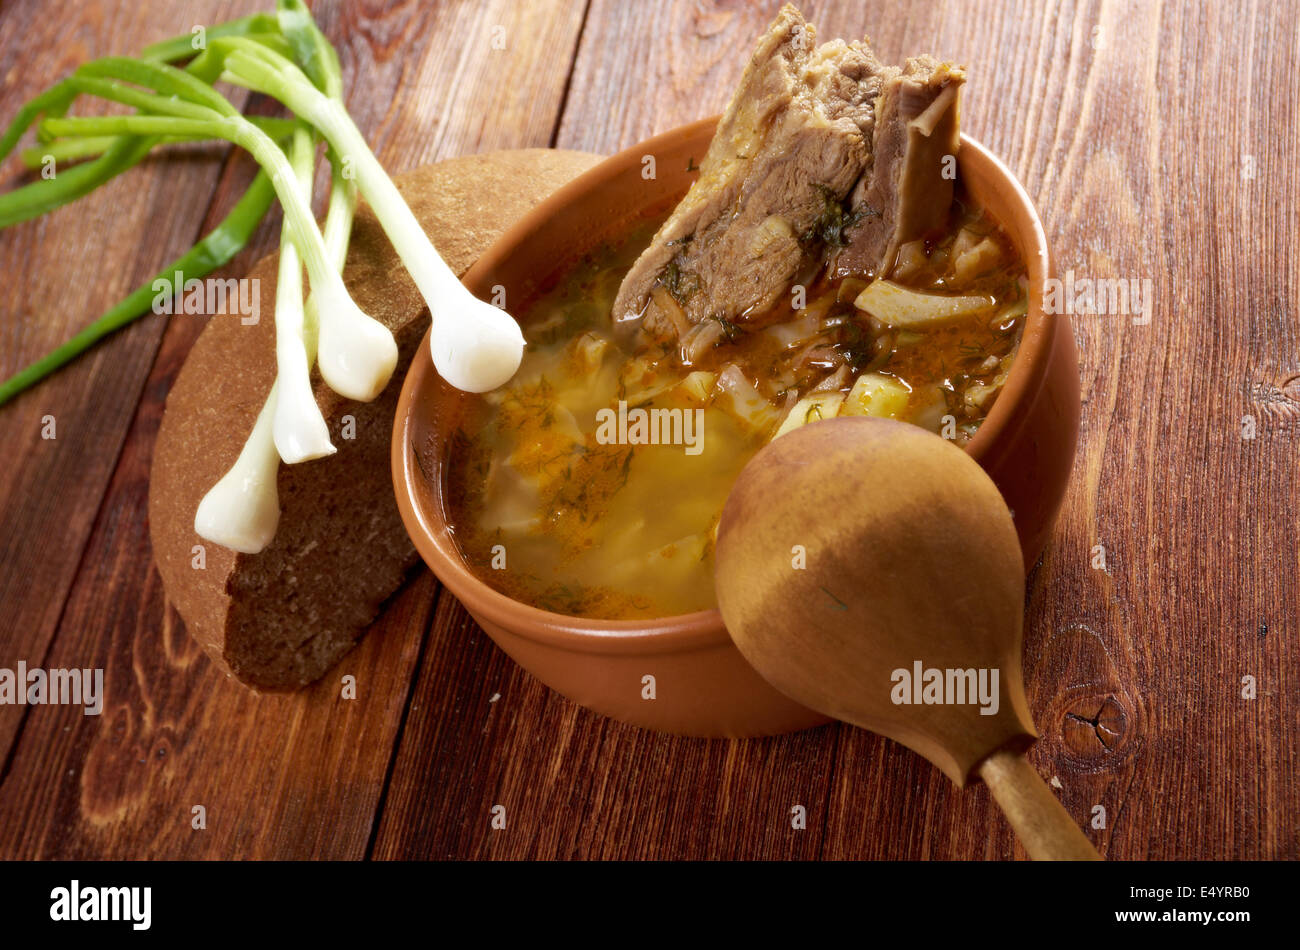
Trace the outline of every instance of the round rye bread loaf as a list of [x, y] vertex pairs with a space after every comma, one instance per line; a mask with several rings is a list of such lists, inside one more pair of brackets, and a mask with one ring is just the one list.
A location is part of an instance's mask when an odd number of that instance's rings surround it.
[[[234, 463], [273, 382], [275, 374], [273, 302], [275, 295], [277, 254], [260, 261], [248, 276], [259, 281], [260, 319], [245, 325], [238, 314], [212, 317], [192, 349], [169, 394], [152, 461], [148, 516], [154, 554], [167, 596], [192, 634], [225, 672], [257, 690], [287, 690], [313, 682], [350, 649], [419, 562], [400, 520], [390, 478], [389, 450], [396, 400], [408, 365], [429, 324], [429, 311], [371, 212], [364, 204], [359, 210], [343, 277], [360, 308], [392, 329], [402, 355], [386, 390], [370, 404], [348, 401], [329, 390], [314, 371], [315, 393], [338, 451], [332, 457], [280, 468], [278, 483], [281, 517], [275, 540], [258, 555], [239, 554], [197, 536], [193, 526], [199, 500]], [[453, 271], [462, 274], [505, 229], [541, 199], [600, 160], [586, 153], [528, 148], [453, 159], [395, 177], [401, 192]]]

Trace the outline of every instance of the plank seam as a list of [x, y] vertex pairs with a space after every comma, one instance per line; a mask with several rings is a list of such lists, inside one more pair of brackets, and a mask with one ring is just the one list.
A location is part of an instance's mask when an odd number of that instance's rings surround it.
[[362, 859], [366, 861], [372, 861], [396, 765], [400, 756], [402, 743], [411, 708], [413, 695], [422, 672], [424, 660], [442, 599], [447, 595], [446, 589], [439, 580], [436, 594], [425, 624], [418, 652], [408, 680], [399, 723], [394, 735], [379, 797], [372, 816], [370, 831]]
[[[114, 463], [105, 481], [89, 529], [82, 540], [74, 568], [60, 606], [60, 610], [39, 661], [39, 666], [44, 669], [58, 639], [73, 592], [83, 571], [91, 542], [104, 516], [112, 485], [120, 467], [131, 433], [138, 421], [143, 398], [158, 361], [166, 331], [165, 325], [157, 335], [148, 370], [139, 380], [131, 422], [124, 428], [114, 454]], [[236, 157], [237, 149], [228, 145], [226, 158], [213, 184], [212, 191], [195, 231], [196, 242], [215, 206], [222, 182]], [[0, 789], [9, 775], [31, 711], [31, 706], [24, 707], [0, 769]]]
[[592, 0], [585, 0], [581, 24], [574, 46], [570, 64], [565, 80], [560, 101], [547, 147], [556, 148], [562, 124], [567, 108], [570, 96], [573, 78], [582, 47], [582, 43], [589, 19]]

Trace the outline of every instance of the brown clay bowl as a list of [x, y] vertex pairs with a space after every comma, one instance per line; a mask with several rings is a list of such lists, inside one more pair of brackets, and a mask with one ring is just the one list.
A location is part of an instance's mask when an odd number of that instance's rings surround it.
[[[391, 456], [396, 495], [406, 528], [427, 564], [501, 648], [540, 680], [584, 707], [642, 727], [686, 735], [739, 737], [777, 734], [822, 724], [825, 718], [791, 701], [766, 683], [744, 660], [733, 645], [716, 610], [649, 621], [602, 621], [558, 615], [512, 600], [481, 581], [465, 566], [445, 517], [443, 468], [465, 397], [443, 382], [433, 369], [426, 336], [405, 378], [396, 413]], [[1043, 285], [1052, 268], [1044, 232], [1028, 196], [1008, 170], [977, 142], [963, 136], [958, 169], [967, 191], [1002, 224], [1028, 265], [1030, 300], [1022, 344], [1005, 388], [968, 449], [1000, 488], [1015, 517], [1027, 567], [1032, 566], [1043, 549], [1064, 492], [1075, 449], [1080, 407], [1077, 356], [1068, 319], [1043, 312]], [[668, 206], [688, 189], [694, 174], [687, 171], [704, 155], [717, 123], [711, 118], [665, 133], [612, 157], [560, 189], [507, 231], [466, 274], [464, 282], [474, 294], [487, 300], [494, 285], [506, 286], [516, 316], [519, 304], [590, 250], [620, 235], [625, 225], [648, 208]], [[643, 179], [643, 157], [654, 155], [657, 178]], [[655, 676], [655, 699], [643, 699], [643, 676]]]

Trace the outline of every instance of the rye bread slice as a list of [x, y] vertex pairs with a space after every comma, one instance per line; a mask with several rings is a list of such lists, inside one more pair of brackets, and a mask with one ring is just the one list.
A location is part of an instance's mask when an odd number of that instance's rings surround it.
[[[292, 690], [314, 681], [349, 650], [419, 562], [400, 520], [390, 478], [389, 445], [397, 397], [410, 360], [430, 321], [425, 304], [368, 207], [359, 210], [344, 277], [359, 306], [394, 330], [401, 355], [393, 380], [381, 396], [367, 405], [346, 400], [326, 388], [314, 372], [316, 394], [338, 452], [326, 459], [280, 468], [278, 488], [282, 513], [275, 542], [258, 555], [238, 554], [199, 537], [194, 530], [194, 514], [201, 497], [234, 462], [275, 377], [273, 308], [277, 254], [261, 260], [247, 276], [259, 281], [260, 319], [246, 326], [238, 315], [213, 317], [200, 335], [170, 391], [155, 447], [150, 481], [149, 520], [154, 554], [167, 596], [192, 634], [225, 672], [257, 690]], [[597, 162], [599, 157], [577, 152], [530, 149], [451, 159], [396, 177], [397, 185], [453, 270], [462, 274], [509, 225], [551, 192]]]

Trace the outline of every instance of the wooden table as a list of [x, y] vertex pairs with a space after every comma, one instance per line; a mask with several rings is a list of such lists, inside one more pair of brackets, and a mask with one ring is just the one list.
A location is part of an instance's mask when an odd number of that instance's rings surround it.
[[[825, 37], [869, 33], [887, 62], [931, 49], [970, 67], [964, 127], [1005, 159], [1037, 202], [1063, 273], [1152, 281], [1154, 314], [1146, 326], [1122, 316], [1076, 317], [1085, 413], [1073, 480], [1048, 553], [1030, 579], [1025, 678], [1042, 739], [1030, 757], [1081, 823], [1106, 810], [1089, 835], [1109, 858], [1300, 858], [1297, 694], [1300, 690], [1300, 536], [1296, 509], [1300, 411], [1299, 123], [1295, 103], [1300, 20], [1291, 4], [807, 2], [806, 11]], [[199, 318], [149, 316], [0, 412], [0, 666], [105, 667], [108, 701], [100, 718], [71, 707], [0, 707], [0, 857], [1004, 858], [1023, 855], [982, 787], [959, 792], [934, 768], [900, 747], [843, 726], [757, 741], [699, 741], [646, 733], [577, 708], [519, 671], [427, 574], [410, 585], [338, 671], [357, 676], [359, 698], [340, 699], [336, 675], [298, 695], [258, 697], [217, 674], [165, 602], [150, 556], [145, 507], [148, 465], [165, 395], [200, 327]], [[497, 1], [318, 4], [319, 21], [340, 50], [352, 114], [390, 171], [473, 151], [544, 145], [609, 153], [722, 107], [775, 3]], [[252, 173], [246, 157], [215, 148], [181, 161], [145, 165], [75, 206], [0, 233], [0, 375], [6, 376], [69, 335], [215, 224]], [[269, 0], [123, 0], [67, 6], [54, 18], [39, 0], [11, 0], [0, 13], [0, 119], [86, 58], [120, 52], [269, 4]], [[277, 218], [227, 270], [236, 276], [276, 244]], [[507, 806], [506, 830], [489, 829], [493, 805]], [[43, 416], [55, 416], [57, 439], [41, 439]], [[13, 160], [0, 173], [5, 188], [21, 177]], [[807, 828], [791, 828], [794, 805], [806, 807]], [[194, 805], [206, 809], [206, 828], [193, 828]]]

